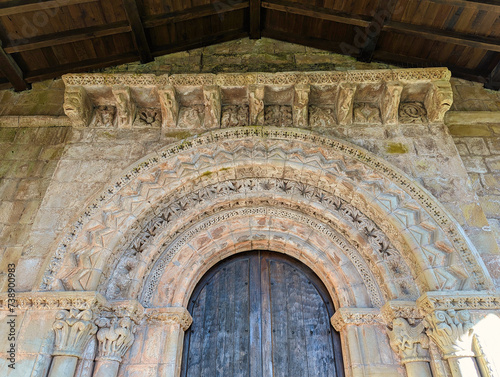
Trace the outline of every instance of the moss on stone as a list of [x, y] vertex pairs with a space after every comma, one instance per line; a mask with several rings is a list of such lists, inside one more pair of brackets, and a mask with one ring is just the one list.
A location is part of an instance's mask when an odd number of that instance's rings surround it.
[[386, 152], [390, 154], [404, 154], [408, 152], [408, 147], [405, 145], [401, 143], [397, 143], [389, 142], [386, 147]]

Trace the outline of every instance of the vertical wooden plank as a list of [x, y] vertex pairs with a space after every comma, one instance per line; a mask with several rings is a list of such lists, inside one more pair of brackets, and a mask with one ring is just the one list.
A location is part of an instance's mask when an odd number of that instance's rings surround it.
[[272, 361], [273, 349], [271, 315], [271, 297], [270, 274], [269, 264], [271, 259], [267, 258], [268, 253], [262, 253], [260, 264], [261, 270], [261, 309], [262, 317], [261, 315], [262, 329], [262, 361], [263, 369], [262, 377], [273, 377], [273, 365]]
[[183, 369], [181, 376], [186, 377], [191, 376], [196, 377], [201, 375], [201, 349], [204, 333], [205, 323], [206, 291], [207, 290], [203, 289], [196, 300], [191, 311], [191, 314], [193, 318], [193, 322], [188, 331], [188, 335], [186, 338], [184, 354]]
[[149, 46], [149, 45], [144, 29], [140, 16], [137, 5], [136, 0], [123, 0], [123, 3], [125, 11], [132, 30], [132, 35], [134, 42], [134, 44], [139, 53], [141, 63], [146, 63], [152, 61], [153, 59]]
[[250, 346], [250, 319], [249, 315], [250, 311], [250, 263], [248, 258], [237, 264], [234, 288], [234, 321], [235, 325], [234, 339], [234, 348], [233, 371], [232, 377], [246, 377], [250, 375], [250, 366], [249, 362]]
[[250, 39], [261, 39], [261, 0], [250, 0]]
[[260, 272], [260, 258], [252, 258], [250, 265], [250, 375], [252, 377], [262, 377], [262, 354], [261, 321], [261, 295]]
[[207, 303], [205, 313], [205, 320], [203, 344], [201, 351], [201, 377], [205, 377], [213, 375], [213, 371], [215, 371], [217, 350], [216, 347], [216, 337], [218, 328], [217, 324], [218, 320], [218, 304], [219, 298], [217, 294], [219, 289], [220, 275], [217, 273], [206, 287]]

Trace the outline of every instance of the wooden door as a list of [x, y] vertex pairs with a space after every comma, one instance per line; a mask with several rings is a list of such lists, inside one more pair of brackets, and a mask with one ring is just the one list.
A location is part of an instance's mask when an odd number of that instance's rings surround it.
[[193, 317], [193, 323], [185, 336], [181, 377], [188, 377], [339, 377], [343, 376], [342, 360], [339, 336], [330, 325], [330, 319], [333, 314], [333, 306], [325, 287], [311, 270], [296, 260], [277, 253], [265, 252], [249, 252], [224, 260], [210, 270], [200, 282], [193, 293], [188, 309]]

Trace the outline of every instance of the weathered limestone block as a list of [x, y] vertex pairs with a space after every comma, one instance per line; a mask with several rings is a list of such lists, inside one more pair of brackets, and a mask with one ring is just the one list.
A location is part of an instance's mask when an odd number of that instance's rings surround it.
[[72, 86], [66, 88], [64, 99], [64, 104], [63, 106], [65, 114], [69, 117], [74, 127], [87, 127], [92, 119], [93, 112], [93, 108], [86, 91], [83, 86]]

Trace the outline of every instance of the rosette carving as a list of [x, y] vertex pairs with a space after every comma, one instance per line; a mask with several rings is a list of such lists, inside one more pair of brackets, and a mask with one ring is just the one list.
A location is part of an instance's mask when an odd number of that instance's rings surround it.
[[121, 362], [122, 358], [134, 341], [134, 334], [136, 330], [134, 323], [127, 317], [119, 319], [115, 318], [111, 320], [107, 318], [101, 318], [96, 321], [96, 323], [100, 328], [97, 333], [98, 347], [98, 358]]
[[427, 332], [429, 336], [440, 348], [444, 354], [444, 358], [459, 357], [465, 357], [474, 356], [472, 351], [473, 331], [473, 325], [471, 321], [469, 310], [464, 310], [456, 311], [451, 309], [446, 311], [436, 311], [430, 314], [426, 318], [426, 324], [428, 328]]
[[55, 332], [55, 350], [53, 355], [61, 355], [79, 357], [82, 355], [88, 342], [97, 331], [97, 326], [93, 323], [91, 310], [86, 310], [80, 311], [76, 309], [70, 309], [69, 311], [65, 310], [59, 311], [56, 316], [56, 320], [53, 325], [53, 328]]
[[390, 342], [390, 344], [394, 351], [398, 353], [402, 359], [403, 364], [416, 361], [430, 361], [427, 349], [429, 348], [429, 341], [427, 336], [424, 332], [425, 329], [423, 321], [415, 326], [411, 326], [405, 318], [396, 318], [393, 322], [393, 329], [388, 331]]

